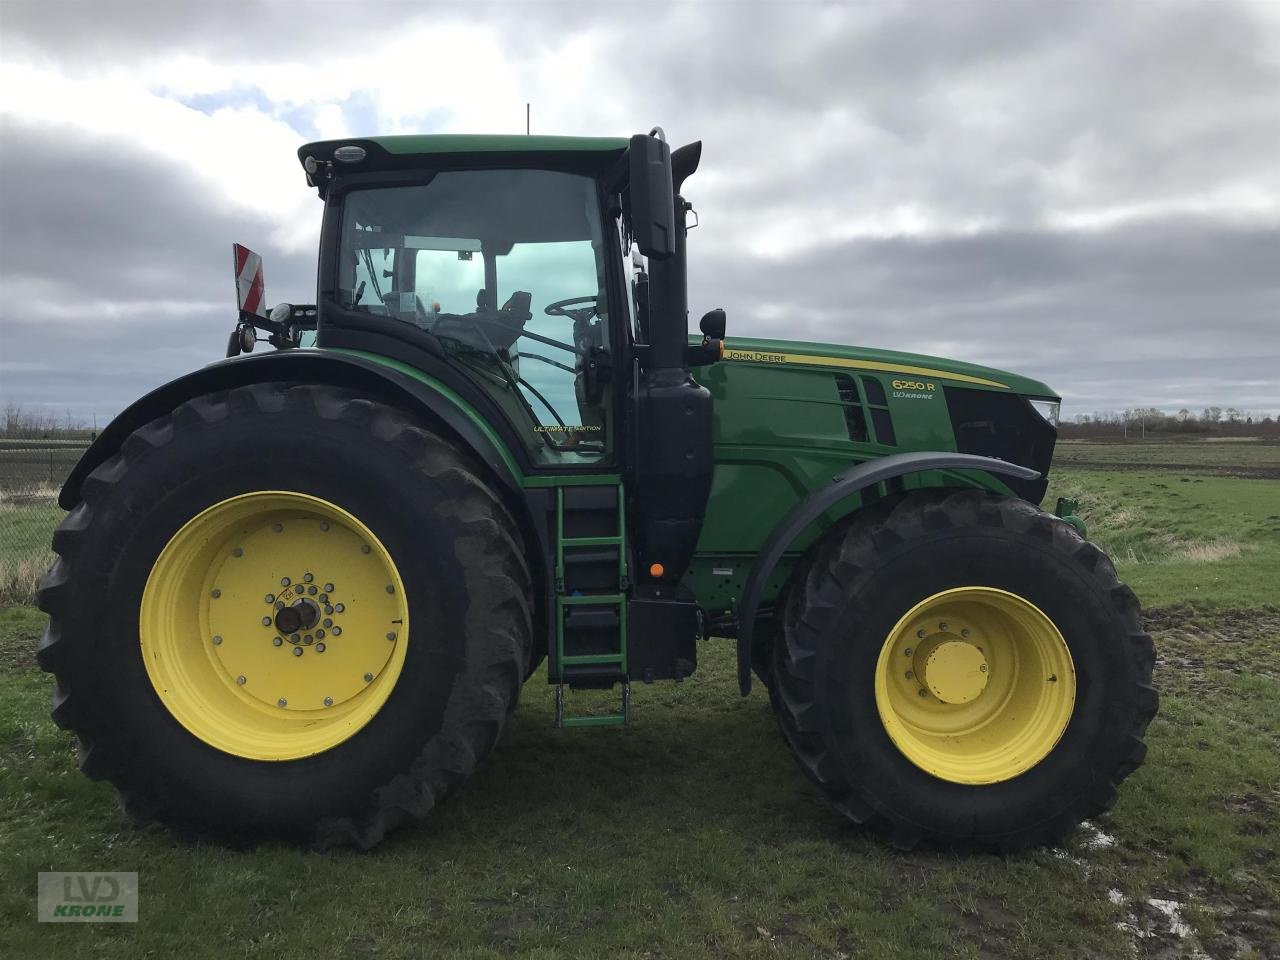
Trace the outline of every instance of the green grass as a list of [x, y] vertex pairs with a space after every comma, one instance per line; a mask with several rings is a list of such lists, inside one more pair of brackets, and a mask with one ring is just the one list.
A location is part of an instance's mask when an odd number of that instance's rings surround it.
[[[507, 955], [654, 958], [749, 957], [1081, 957], [1274, 956], [1280, 949], [1280, 607], [1280, 482], [1193, 474], [1073, 468], [1055, 475], [1054, 492], [1080, 496], [1095, 539], [1118, 555], [1120, 573], [1139, 591], [1157, 644], [1162, 710], [1150, 729], [1148, 762], [1123, 786], [1118, 806], [1063, 846], [1008, 858], [904, 854], [844, 823], [797, 771], [777, 733], [763, 692], [737, 696], [731, 643], [715, 639], [701, 648], [699, 673], [681, 685], [636, 686], [634, 726], [573, 731], [553, 730], [551, 694], [539, 676], [527, 685], [512, 727], [476, 777], [425, 825], [400, 831], [372, 854], [318, 853], [272, 846], [242, 851], [180, 841], [162, 829], [127, 826], [108, 788], [77, 773], [73, 740], [46, 719], [51, 679], [37, 671], [32, 654], [44, 617], [28, 607], [0, 609], [0, 940], [11, 957], [495, 957]], [[141, 920], [137, 925], [36, 924], [33, 915], [38, 870], [138, 870]], [[1175, 901], [1193, 933], [1180, 939], [1150, 899]]]
[[1280, 441], [1272, 439], [1199, 438], [1195, 439], [1174, 439], [1114, 441], [1059, 441], [1055, 451], [1055, 469], [1062, 466], [1104, 470], [1147, 468], [1168, 468], [1246, 476], [1258, 476], [1274, 479], [1280, 478]]
[[52, 562], [53, 556], [50, 544], [53, 530], [64, 514], [57, 504], [52, 490], [41, 490], [35, 493], [14, 494], [0, 491], [0, 603], [31, 602], [39, 579]]

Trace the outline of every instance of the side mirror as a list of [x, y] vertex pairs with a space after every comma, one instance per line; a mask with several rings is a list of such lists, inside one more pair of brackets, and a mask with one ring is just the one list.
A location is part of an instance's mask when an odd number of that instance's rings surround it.
[[643, 256], [662, 258], [671, 256], [675, 245], [675, 217], [670, 148], [666, 142], [653, 136], [635, 135], [630, 139], [630, 173], [629, 188], [631, 229], [636, 244]]
[[700, 330], [706, 339], [723, 340], [725, 336], [726, 326], [726, 314], [723, 308], [715, 308], [704, 315], [700, 321]]

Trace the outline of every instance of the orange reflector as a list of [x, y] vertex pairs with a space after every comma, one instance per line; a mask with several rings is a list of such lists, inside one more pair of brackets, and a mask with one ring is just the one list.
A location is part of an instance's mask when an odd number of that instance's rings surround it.
[[661, 563], [652, 563], [649, 569], [651, 576], [655, 578], [659, 578], [663, 576], [665, 569]]

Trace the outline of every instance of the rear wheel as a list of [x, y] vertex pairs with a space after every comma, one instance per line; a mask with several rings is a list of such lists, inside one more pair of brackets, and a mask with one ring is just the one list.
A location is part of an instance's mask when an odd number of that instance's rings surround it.
[[85, 481], [83, 499], [55, 533], [56, 564], [43, 583], [39, 600], [51, 620], [38, 657], [58, 678], [53, 718], [80, 736], [82, 769], [116, 784], [128, 811], [199, 832], [369, 846], [402, 820], [423, 816], [467, 777], [496, 740], [516, 700], [530, 645], [529, 575], [515, 523], [463, 453], [395, 410], [331, 387], [264, 384], [194, 400], [141, 429]]
[[785, 634], [775, 646], [773, 700], [780, 726], [801, 767], [849, 818], [889, 834], [901, 847], [924, 843], [960, 849], [1010, 850], [1052, 839], [1113, 805], [1117, 784], [1141, 763], [1146, 750], [1142, 738], [1158, 702], [1150, 681], [1155, 652], [1140, 626], [1138, 603], [1105, 556], [1068, 525], [1021, 501], [968, 491], [915, 493], [872, 508], [824, 539], [790, 588], [782, 619]]

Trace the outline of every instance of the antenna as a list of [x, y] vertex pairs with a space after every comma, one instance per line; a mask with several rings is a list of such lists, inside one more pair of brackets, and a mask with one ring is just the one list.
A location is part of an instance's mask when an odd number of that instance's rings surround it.
[[531, 106], [528, 101], [526, 104], [526, 135], [530, 135], [530, 110]]

